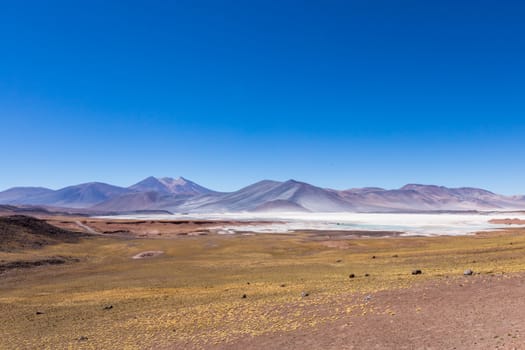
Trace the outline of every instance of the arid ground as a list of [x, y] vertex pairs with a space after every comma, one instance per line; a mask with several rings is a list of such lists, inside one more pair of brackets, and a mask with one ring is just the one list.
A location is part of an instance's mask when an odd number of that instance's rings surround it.
[[[5, 239], [0, 254], [0, 349], [11, 349], [289, 349], [525, 349], [525, 230], [516, 228], [470, 236], [414, 237], [386, 237], [382, 234], [374, 238], [346, 238], [336, 232], [300, 232], [292, 234], [220, 235], [213, 233], [216, 222], [113, 222], [83, 217], [44, 217], [46, 221], [67, 231], [51, 229], [51, 235], [35, 238], [35, 244], [25, 245]], [[23, 219], [23, 226], [17, 226], [29, 241], [35, 233]], [[63, 232], [69, 232], [73, 239], [63, 239]], [[50, 230], [48, 226], [39, 226], [38, 230]], [[467, 268], [474, 273], [465, 277]]]

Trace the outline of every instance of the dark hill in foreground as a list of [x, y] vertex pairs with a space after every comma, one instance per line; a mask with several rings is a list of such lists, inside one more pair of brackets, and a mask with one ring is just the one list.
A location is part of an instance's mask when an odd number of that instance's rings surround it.
[[31, 217], [20, 215], [14, 216], [0, 217], [0, 251], [14, 251], [24, 249], [33, 249], [40, 248], [47, 245], [62, 243], [77, 243], [79, 239], [87, 234], [69, 231], [53, 226], [42, 220]]

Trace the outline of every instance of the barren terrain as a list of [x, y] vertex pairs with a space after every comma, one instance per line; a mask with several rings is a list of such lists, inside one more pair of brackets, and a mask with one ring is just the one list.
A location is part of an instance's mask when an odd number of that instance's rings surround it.
[[[522, 349], [525, 326], [522, 315], [524, 310], [525, 230], [517, 228], [472, 236], [442, 237], [389, 237], [349, 238], [336, 232], [299, 232], [292, 234], [218, 235], [206, 229], [210, 223], [109, 223], [100, 219], [64, 216], [47, 218], [50, 223], [86, 234], [74, 241], [54, 242], [36, 249], [29, 247], [0, 252], [0, 264], [11, 267], [0, 272], [0, 321], [1, 327], [0, 349], [102, 349], [111, 348], [144, 349], [230, 348], [243, 349], [283, 348], [338, 349], [423, 349]], [[64, 262], [17, 266], [15, 262], [50, 261], [56, 258]], [[463, 276], [466, 269], [473, 269], [473, 275]], [[89, 234], [83, 225], [93, 229], [97, 234]]]

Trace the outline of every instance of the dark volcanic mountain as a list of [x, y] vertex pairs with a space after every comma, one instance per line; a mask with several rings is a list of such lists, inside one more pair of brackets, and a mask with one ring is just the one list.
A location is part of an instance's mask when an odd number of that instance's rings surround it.
[[216, 192], [181, 177], [176, 179], [149, 177], [128, 188], [119, 187], [101, 183], [90, 183], [67, 187], [56, 191], [43, 188], [13, 188], [0, 193], [0, 204], [18, 204], [78, 208], [87, 208], [101, 212], [125, 212], [147, 210], [165, 210], [173, 212], [219, 212], [264, 211], [345, 212], [353, 211], [364, 212], [391, 212], [475, 210], [525, 210], [525, 196], [503, 196], [481, 189], [464, 187], [460, 188], [449, 188], [441, 186], [410, 184], [398, 189], [390, 190], [374, 187], [360, 188], [341, 191], [317, 187], [306, 183], [293, 180], [283, 182], [264, 180], [236, 191], [227, 193]]

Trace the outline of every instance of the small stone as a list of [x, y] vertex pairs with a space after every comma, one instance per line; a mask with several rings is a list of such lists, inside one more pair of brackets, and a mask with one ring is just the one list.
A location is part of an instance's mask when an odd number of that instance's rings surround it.
[[247, 282], [247, 285], [250, 285], [250, 282]]
[[78, 341], [87, 341], [88, 339], [88, 337], [86, 336], [82, 336], [78, 338]]
[[413, 270], [411, 274], [414, 275], [418, 275], [422, 274], [422, 271], [420, 269], [417, 269]]
[[365, 296], [364, 300], [367, 301], [371, 300], [372, 297], [370, 295], [366, 295], [368, 296]]
[[372, 255], [372, 259], [376, 259], [376, 258], [375, 254], [373, 257]]
[[37, 310], [36, 315], [40, 315], [44, 314], [44, 312], [38, 311]]
[[366, 274], [363, 276], [368, 277], [371, 275], [369, 273], [364, 273]]
[[474, 272], [470, 269], [468, 269], [464, 271], [464, 275], [467, 276], [473, 275]]
[[391, 256], [394, 258], [397, 258], [398, 256], [399, 255], [395, 254]]
[[340, 259], [336, 260], [336, 263], [341, 263], [342, 261], [343, 260]]
[[245, 295], [244, 293], [242, 296], [243, 299], [246, 299], [247, 297], [246, 293]]
[[286, 288], [286, 284], [281, 284], [280, 287], [284, 288], [285, 286]]
[[103, 308], [105, 310], [110, 310], [114, 307], [112, 305], [108, 305]]
[[349, 275], [349, 277], [350, 279], [355, 278], [355, 273], [354, 275], [353, 273]]
[[301, 294], [302, 297], [308, 297], [309, 295], [309, 293], [308, 292], [304, 292], [304, 290]]

